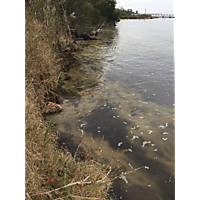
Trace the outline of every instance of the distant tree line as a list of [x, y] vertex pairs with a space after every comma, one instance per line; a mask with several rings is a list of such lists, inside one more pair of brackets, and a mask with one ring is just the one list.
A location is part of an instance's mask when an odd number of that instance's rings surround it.
[[127, 9], [127, 10], [123, 8], [119, 8], [118, 10], [117, 8], [117, 11], [119, 14], [120, 19], [151, 19], [155, 17], [150, 16], [152, 15], [146, 14], [139, 14], [137, 10], [135, 12], [131, 9]]
[[120, 17], [129, 16], [134, 14], [138, 14], [138, 11], [135, 11], [135, 12], [131, 9], [127, 9], [127, 10], [123, 8], [118, 8], [120, 9], [117, 9], [119, 13]]

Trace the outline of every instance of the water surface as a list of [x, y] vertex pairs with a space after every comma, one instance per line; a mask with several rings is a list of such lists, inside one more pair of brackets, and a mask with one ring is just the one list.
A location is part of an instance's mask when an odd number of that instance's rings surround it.
[[[142, 200], [146, 199], [155, 200], [159, 199], [164, 200], [174, 200], [174, 139], [174, 61], [173, 38], [173, 19], [155, 19], [153, 20], [121, 20], [116, 27], [105, 31], [99, 36], [101, 40], [93, 41], [89, 41], [89, 44], [82, 52], [75, 54], [81, 61], [80, 65], [70, 69], [68, 73], [72, 78], [63, 85], [68, 94], [63, 102], [63, 112], [57, 115], [55, 120], [59, 125], [59, 131], [61, 132], [62, 144], [66, 144], [71, 150], [76, 148], [80, 142], [83, 149], [88, 149], [94, 146], [94, 151], [104, 165], [108, 165], [116, 153], [118, 149], [129, 149], [120, 157], [115, 158], [112, 164], [112, 169], [120, 165], [123, 172], [127, 170], [137, 168], [141, 166], [146, 166], [146, 168], [125, 176], [125, 178], [114, 181], [113, 188], [116, 195], [117, 199], [135, 200]], [[96, 45], [99, 48], [93, 48], [89, 45]], [[72, 90], [76, 92], [69, 95]]]

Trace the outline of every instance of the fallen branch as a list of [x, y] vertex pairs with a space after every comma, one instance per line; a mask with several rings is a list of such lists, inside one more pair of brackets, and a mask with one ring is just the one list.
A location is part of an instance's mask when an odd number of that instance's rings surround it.
[[[95, 183], [92, 181], [88, 182], [84, 182], [91, 176], [87, 176], [84, 180], [75, 182], [74, 183], [72, 182], [69, 184], [59, 188], [52, 190], [51, 191], [37, 194], [29, 195], [31, 196], [35, 196], [40, 195], [49, 194], [56, 191], [69, 187], [75, 185], [91, 184]], [[109, 174], [111, 171], [111, 166], [110, 169], [108, 173], [100, 180], [96, 181], [96, 183], [102, 182]]]

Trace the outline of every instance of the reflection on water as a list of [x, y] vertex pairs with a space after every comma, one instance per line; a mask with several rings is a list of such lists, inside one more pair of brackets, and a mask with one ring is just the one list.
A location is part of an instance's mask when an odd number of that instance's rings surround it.
[[[56, 121], [59, 125], [59, 130], [62, 134], [63, 141], [67, 143], [69, 148], [75, 149], [81, 141], [83, 149], [88, 149], [95, 144], [97, 144], [96, 155], [102, 158], [103, 165], [109, 164], [111, 159], [116, 155], [117, 149], [128, 149], [123, 156], [116, 159], [112, 164], [113, 167], [120, 165], [124, 173], [127, 170], [145, 166], [145, 168], [131, 174], [121, 176], [121, 178], [114, 181], [114, 191], [118, 199], [134, 199], [141, 200], [146, 199], [155, 200], [160, 199], [165, 200], [174, 198], [174, 114], [173, 105], [174, 89], [173, 70], [174, 66], [173, 61], [173, 49], [171, 49], [170, 34], [167, 35], [167, 41], [162, 39], [162, 26], [158, 37], [155, 32], [149, 34], [143, 30], [153, 30], [152, 21], [148, 20], [144, 21], [134, 21], [123, 20], [117, 27], [103, 33], [100, 40], [88, 42], [90, 44], [81, 54], [76, 54], [82, 61], [78, 71], [75, 67], [69, 71], [79, 82], [80, 86], [74, 86], [73, 80], [67, 81], [64, 86], [66, 90], [76, 89], [77, 95], [68, 96], [63, 102], [63, 112], [56, 115]], [[166, 26], [170, 27], [170, 21], [160, 19], [156, 21], [158, 26], [167, 21]], [[164, 47], [161, 52], [156, 50], [162, 42]], [[91, 48], [91, 44], [100, 47], [96, 49]], [[145, 43], [149, 41], [151, 48]], [[129, 45], [134, 44], [134, 50]], [[166, 62], [165, 55], [168, 55]], [[130, 29], [135, 32], [130, 33]], [[142, 31], [143, 35], [139, 36]], [[153, 45], [156, 46], [154, 50]]]

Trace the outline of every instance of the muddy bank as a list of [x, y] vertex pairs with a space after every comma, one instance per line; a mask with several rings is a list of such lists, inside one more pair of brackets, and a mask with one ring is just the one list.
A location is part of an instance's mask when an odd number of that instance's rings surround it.
[[[94, 48], [88, 41], [78, 41], [80, 47], [78, 51], [74, 52], [60, 52], [59, 57], [60, 63], [62, 67], [61, 70], [61, 74], [58, 87], [56, 91], [54, 91], [57, 96], [55, 101], [55, 96], [51, 100], [61, 105], [66, 111], [66, 106], [68, 109], [68, 115], [69, 117], [71, 112], [70, 110], [79, 105], [80, 101], [82, 97], [82, 92], [93, 91], [98, 90], [102, 86], [103, 82], [101, 79], [103, 74], [103, 70], [102, 66], [96, 66], [96, 61], [89, 58], [90, 57], [81, 58], [80, 60], [80, 56], [84, 48], [94, 51], [99, 47]], [[71, 128], [73, 125], [70, 120], [69, 122], [65, 121], [68, 125], [65, 125], [65, 132], [60, 131], [62, 125], [57, 121], [56, 126], [57, 126], [56, 130], [59, 135], [58, 143], [60, 147], [68, 148], [73, 156], [81, 141], [81, 139], [75, 137]], [[80, 147], [78, 151], [84, 153], [84, 148]], [[50, 120], [53, 115], [47, 115], [46, 119]], [[59, 112], [54, 115], [59, 115]], [[93, 98], [93, 95], [90, 97]]]
[[105, 72], [105, 68], [108, 62], [112, 61], [112, 56], [106, 55], [109, 52], [114, 48], [113, 38], [114, 38], [116, 33], [115, 28], [110, 28], [105, 30], [95, 38], [98, 40], [91, 40], [85, 41], [83, 40], [75, 42], [78, 47], [75, 52], [63, 52], [59, 53], [60, 59], [60, 63], [62, 66], [62, 74], [60, 78], [60, 84], [57, 91], [56, 91], [62, 98], [67, 99], [78, 97], [80, 97], [80, 92], [90, 90], [95, 90], [104, 85], [105, 79], [103, 76]]
[[[96, 67], [93, 60], [91, 60], [87, 58], [79, 60], [78, 54], [82, 54], [80, 49], [79, 52], [69, 53], [60, 53], [60, 58], [62, 59], [60, 62], [63, 67], [62, 66], [61, 72], [60, 83], [56, 92], [59, 95], [64, 99], [67, 99], [80, 97], [79, 92], [89, 89], [94, 89], [94, 88], [99, 86], [99, 81], [98, 81], [101, 77], [103, 73], [102, 68], [101, 66]], [[83, 46], [87, 46], [87, 42], [81, 42], [79, 43]], [[91, 46], [86, 47], [92, 49], [96, 50]], [[91, 65], [89, 66], [87, 66], [89, 64]], [[94, 64], [93, 66], [90, 66], [93, 64]], [[84, 67], [83, 65], [84, 62]]]

